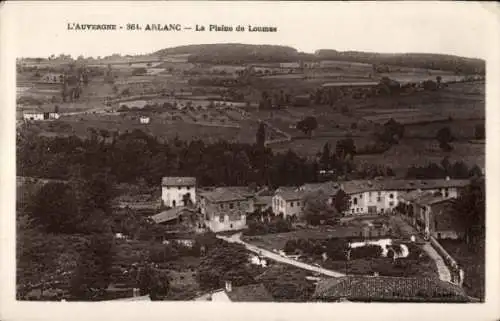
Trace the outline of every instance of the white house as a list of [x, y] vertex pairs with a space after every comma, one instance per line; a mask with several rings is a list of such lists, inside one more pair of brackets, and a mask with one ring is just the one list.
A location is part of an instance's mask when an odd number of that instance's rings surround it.
[[23, 119], [26, 120], [44, 120], [44, 113], [42, 112], [28, 112], [23, 114]]
[[141, 116], [140, 119], [139, 118], [141, 124], [149, 124], [150, 122], [150, 117], [145, 116]]
[[461, 188], [469, 184], [469, 180], [454, 180], [447, 178], [445, 179], [413, 180], [358, 180], [348, 181], [340, 183], [343, 191], [350, 196], [350, 208], [345, 214], [349, 215], [364, 214], [376, 214], [391, 211], [398, 205], [398, 196], [403, 193], [419, 190], [433, 192], [441, 192], [445, 198], [456, 198]]
[[398, 196], [402, 193], [421, 190], [421, 191], [440, 192], [444, 198], [456, 198], [461, 188], [469, 184], [469, 180], [455, 180], [448, 178], [444, 179], [414, 180], [397, 180], [393, 179], [377, 180], [356, 180], [340, 182], [332, 182], [309, 184], [305, 184], [298, 188], [279, 188], [273, 197], [272, 202], [272, 209], [275, 214], [281, 213], [285, 216], [301, 216], [304, 204], [305, 196], [310, 193], [321, 191], [329, 196], [329, 203], [332, 204], [334, 198], [340, 189], [344, 191], [349, 197], [349, 209], [343, 214], [348, 215], [354, 215], [379, 214], [394, 210], [398, 204]]
[[51, 120], [55, 120], [59, 119], [60, 115], [58, 113], [52, 112], [32, 111], [28, 112], [23, 113], [23, 119], [27, 121], [32, 121]]
[[196, 204], [196, 178], [192, 177], [163, 177], [162, 182], [162, 205], [170, 207], [187, 206], [192, 204]]
[[283, 187], [278, 189], [272, 199], [272, 210], [275, 215], [282, 214], [284, 218], [289, 217], [297, 218], [302, 215], [304, 204], [304, 199], [306, 192], [302, 191], [297, 188], [289, 188]]

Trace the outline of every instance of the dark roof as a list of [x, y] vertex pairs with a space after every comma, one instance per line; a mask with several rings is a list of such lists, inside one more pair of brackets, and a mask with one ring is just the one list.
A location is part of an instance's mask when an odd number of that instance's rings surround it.
[[301, 190], [297, 188], [289, 187], [280, 187], [276, 193], [275, 195], [280, 197], [287, 201], [299, 200], [306, 196], [308, 192], [308, 191]]
[[413, 191], [408, 192], [404, 193], [402, 193], [397, 197], [404, 200], [412, 202], [421, 197], [425, 195], [433, 195], [433, 193], [429, 191], [415, 190]]
[[185, 212], [189, 212], [191, 213], [194, 211], [190, 209], [185, 207], [174, 207], [174, 208], [167, 210], [161, 212], [155, 215], [150, 217], [155, 223], [162, 223], [166, 222], [171, 221], [178, 218], [180, 216]]
[[420, 205], [433, 205], [439, 203], [445, 202], [449, 202], [451, 203], [455, 201], [454, 199], [447, 198], [441, 195], [436, 195], [429, 193], [430, 194], [423, 195], [419, 197], [415, 200], [416, 203]]
[[219, 187], [209, 191], [200, 193], [201, 197], [205, 198], [211, 202], [217, 203], [222, 202], [227, 202], [231, 201], [244, 200], [254, 195], [250, 189], [251, 188], [245, 187], [234, 186], [232, 187]]
[[341, 182], [340, 183], [344, 191], [348, 194], [353, 194], [367, 191], [390, 190], [406, 190], [423, 189], [421, 190], [430, 189], [458, 187], [463, 187], [469, 184], [470, 180], [440, 179], [416, 180], [406, 180], [387, 179], [383, 180], [356, 180]]
[[461, 288], [451, 283], [442, 281], [436, 278], [416, 278], [394, 277], [347, 276], [343, 277], [324, 279], [318, 282], [313, 298], [317, 300], [337, 300], [343, 298], [352, 301], [404, 301], [409, 302], [413, 301], [456, 302], [468, 302], [469, 298]]
[[267, 290], [263, 284], [253, 284], [249, 285], [241, 286], [237, 287], [233, 287], [231, 292], [225, 292], [231, 301], [238, 302], [270, 302], [274, 301], [273, 297]]
[[338, 182], [328, 181], [330, 182], [318, 183], [310, 183], [302, 185], [299, 189], [310, 192], [322, 191], [327, 194], [330, 195], [334, 195], [340, 190], [340, 186], [341, 186]]
[[194, 177], [163, 177], [162, 180], [162, 186], [192, 186], [196, 185], [196, 178]]
[[257, 196], [255, 202], [255, 204], [262, 205], [268, 205], [272, 204], [272, 196]]

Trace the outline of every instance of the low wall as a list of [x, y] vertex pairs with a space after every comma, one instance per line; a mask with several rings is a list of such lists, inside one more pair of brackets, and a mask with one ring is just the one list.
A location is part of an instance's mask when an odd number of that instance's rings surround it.
[[434, 249], [442, 256], [444, 261], [450, 269], [453, 265], [458, 266], [458, 261], [457, 263], [454, 259], [441, 245], [434, 237], [430, 237], [430, 242]]

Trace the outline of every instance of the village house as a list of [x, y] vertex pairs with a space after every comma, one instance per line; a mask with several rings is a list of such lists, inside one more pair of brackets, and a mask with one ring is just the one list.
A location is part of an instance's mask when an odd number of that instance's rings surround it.
[[447, 178], [445, 179], [417, 180], [397, 180], [393, 179], [379, 180], [355, 180], [339, 182], [330, 182], [310, 184], [305, 184], [298, 188], [279, 188], [273, 198], [272, 203], [272, 209], [275, 214], [283, 213], [284, 216], [301, 216], [306, 195], [316, 193], [321, 191], [329, 196], [329, 204], [333, 204], [333, 201], [339, 190], [343, 190], [349, 197], [349, 208], [344, 213], [344, 215], [377, 215], [394, 211], [398, 204], [398, 197], [400, 193], [405, 193], [416, 191], [440, 192], [446, 199], [456, 198], [461, 188], [465, 187], [470, 182], [467, 180], [454, 180]]
[[297, 188], [293, 188], [281, 187], [276, 192], [272, 199], [272, 210], [275, 215], [281, 215], [285, 218], [297, 219], [302, 215], [306, 193]]
[[206, 227], [214, 232], [218, 232], [234, 230], [240, 230], [246, 228], [246, 218], [247, 214], [254, 212], [254, 194], [248, 187], [220, 187], [212, 190], [200, 193], [198, 206], [201, 213], [204, 217]]
[[430, 302], [472, 302], [461, 287], [435, 278], [427, 278], [375, 276], [343, 276], [345, 277], [323, 279], [318, 282], [313, 296], [313, 300], [321, 302]]
[[180, 207], [175, 207], [161, 212], [157, 214], [150, 217], [152, 221], [158, 224], [165, 225], [177, 225], [181, 224], [191, 226], [197, 223], [195, 209], [183, 206], [178, 206]]
[[399, 193], [405, 193], [418, 190], [433, 192], [441, 192], [445, 198], [457, 198], [460, 189], [468, 185], [469, 180], [452, 180], [447, 178], [445, 179], [415, 180], [357, 180], [342, 182], [341, 189], [350, 196], [350, 209], [344, 214], [348, 215], [367, 214], [378, 214], [393, 211], [398, 204], [398, 197]]
[[60, 117], [59, 113], [54, 112], [34, 111], [24, 111], [23, 114], [23, 119], [26, 121], [35, 121], [52, 120], [56, 120], [60, 118]]
[[217, 291], [212, 292], [209, 296], [205, 297], [208, 301], [221, 302], [270, 302], [274, 301], [273, 297], [268, 291], [263, 284], [252, 284], [243, 286], [233, 287], [230, 281], [225, 281], [225, 288]]
[[150, 122], [150, 117], [145, 116], [141, 116], [139, 119], [140, 123], [143, 124], [149, 124]]
[[446, 197], [439, 192], [421, 191], [420, 190], [402, 194], [399, 197], [400, 204], [399, 209], [408, 221], [420, 231], [424, 232], [427, 237], [433, 236], [436, 239], [457, 239], [462, 237], [463, 233], [454, 218], [454, 211], [453, 206], [455, 202], [455, 198]]
[[180, 206], [187, 206], [196, 204], [196, 178], [192, 177], [163, 177], [162, 182], [162, 205], [166, 207], [170, 207], [174, 208]]

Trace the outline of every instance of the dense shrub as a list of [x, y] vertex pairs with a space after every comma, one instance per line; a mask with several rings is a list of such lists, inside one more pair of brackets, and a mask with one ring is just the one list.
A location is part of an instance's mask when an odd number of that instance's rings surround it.
[[276, 218], [269, 222], [265, 221], [263, 222], [259, 220], [255, 219], [248, 222], [248, 229], [244, 230], [244, 234], [249, 236], [262, 235], [272, 233], [279, 233], [290, 232], [292, 229], [291, 223], [283, 218]]
[[380, 246], [376, 245], [371, 245], [369, 244], [364, 246], [352, 248], [351, 251], [351, 259], [368, 258], [378, 258], [380, 257], [382, 253], [382, 249]]

